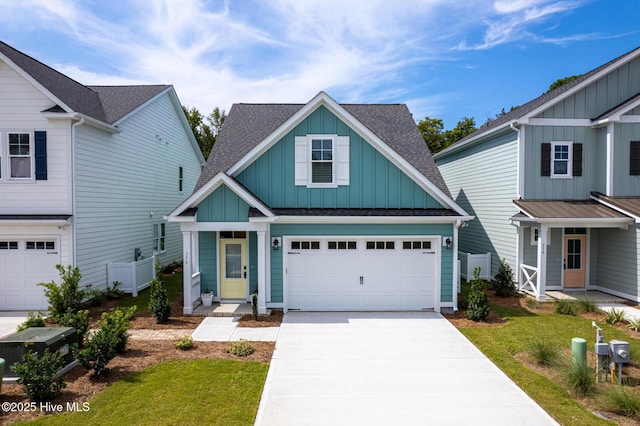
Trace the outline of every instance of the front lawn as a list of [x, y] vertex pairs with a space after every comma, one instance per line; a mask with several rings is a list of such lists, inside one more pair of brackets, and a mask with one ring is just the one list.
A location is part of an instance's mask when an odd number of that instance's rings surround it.
[[[570, 359], [571, 339], [576, 336], [587, 339], [588, 361], [590, 366], [594, 364], [593, 349], [596, 337], [596, 329], [591, 325], [594, 318], [603, 330], [605, 342], [615, 339], [628, 341], [631, 347], [632, 359], [640, 353], [640, 340], [634, 337], [635, 333], [627, 330], [624, 326], [617, 327], [604, 323], [602, 314], [584, 314], [580, 316], [561, 315], [553, 312], [553, 304], [538, 308], [527, 309], [524, 304], [500, 306], [500, 298], [493, 298], [491, 310], [505, 321], [501, 324], [486, 326], [471, 326], [459, 323], [459, 330], [471, 341], [515, 382], [562, 425], [611, 425], [615, 423], [593, 414], [592, 410], [609, 417], [616, 417], [611, 413], [607, 413], [599, 403], [604, 389], [614, 387], [610, 384], [597, 384], [597, 395], [587, 398], [575, 398], [562, 378]], [[546, 368], [537, 368], [527, 355], [531, 342], [544, 341], [558, 348], [564, 357], [564, 367]], [[617, 417], [621, 424], [633, 424], [634, 420]]]
[[269, 364], [263, 363], [226, 360], [197, 359], [195, 360], [171, 360], [147, 368], [113, 384], [99, 394], [89, 400], [89, 411], [47, 416], [34, 421], [20, 424], [39, 425], [57, 425], [80, 424], [103, 425], [201, 425], [205, 424], [218, 425], [253, 425]]

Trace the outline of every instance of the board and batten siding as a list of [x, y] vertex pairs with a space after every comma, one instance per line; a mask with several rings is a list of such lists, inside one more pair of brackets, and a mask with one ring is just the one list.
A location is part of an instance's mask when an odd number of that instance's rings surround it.
[[614, 291], [621, 295], [627, 295], [634, 300], [640, 300], [639, 284], [640, 270], [639, 260], [640, 256], [640, 226], [635, 225], [625, 229], [597, 229], [597, 248], [598, 265], [595, 284], [600, 287]]
[[217, 293], [218, 289], [217, 284], [218, 279], [217, 252], [217, 232], [199, 232], [198, 236], [199, 246], [198, 254], [199, 258], [199, 271], [201, 275], [201, 291], [212, 291], [217, 298]]
[[[153, 224], [166, 222], [162, 219], [185, 199], [192, 191], [200, 172], [200, 164], [187, 137], [186, 131], [177, 115], [183, 112], [175, 109], [167, 93], [117, 124], [121, 133], [111, 135], [86, 125], [78, 126], [75, 151], [76, 205], [76, 263], [83, 275], [83, 281], [102, 288], [106, 283], [107, 262], [129, 262], [134, 260], [134, 249], [140, 248], [145, 258], [153, 255]], [[177, 223], [166, 223], [166, 252], [160, 254], [159, 258], [162, 264], [182, 260], [182, 236]], [[183, 166], [183, 189], [179, 191], [179, 166]]]
[[[321, 106], [234, 178], [272, 208], [443, 208], [440, 204], [404, 173], [326, 108]], [[335, 188], [309, 188], [295, 185], [295, 137], [308, 134], [323, 134], [349, 137], [349, 184]]]
[[[598, 130], [590, 127], [558, 126], [525, 126], [525, 145], [524, 186], [522, 195], [524, 199], [589, 199], [591, 191], [596, 188], [600, 174], [598, 170], [606, 167], [606, 156], [598, 156], [599, 149]], [[552, 178], [548, 176], [541, 176], [541, 144], [554, 141], [562, 141], [582, 144], [582, 176], [576, 176], [569, 178]]]
[[586, 87], [541, 113], [536, 117], [551, 118], [562, 118], [593, 119], [626, 101], [640, 92], [640, 78], [635, 77], [640, 75], [640, 58], [637, 58], [612, 71]]
[[216, 189], [197, 205], [198, 210], [197, 217], [198, 222], [248, 222], [248, 217], [249, 205], [234, 192], [223, 184]]
[[459, 250], [475, 254], [492, 253], [492, 276], [497, 273], [501, 259], [505, 259], [515, 272], [517, 255], [516, 246], [517, 229], [510, 224], [509, 219], [518, 212], [512, 202], [517, 196], [517, 145], [515, 132], [511, 132], [469, 148], [461, 153], [455, 153], [437, 160], [439, 169], [454, 199], [466, 212], [476, 217], [466, 227], [459, 230]]
[[[47, 180], [11, 181], [6, 180], [0, 181], [0, 214], [71, 214], [70, 173], [71, 168], [70, 159], [70, 133], [71, 129], [69, 120], [47, 120], [40, 112], [54, 106], [53, 102], [40, 91], [4, 62], [0, 60], [0, 147], [8, 144], [8, 132], [30, 132], [33, 144], [34, 130], [47, 132], [47, 157], [48, 173]], [[9, 171], [2, 169], [3, 176], [7, 177]]]
[[640, 193], [640, 177], [630, 175], [630, 166], [629, 162], [630, 154], [630, 141], [640, 141], [640, 124], [634, 123], [615, 124], [614, 135], [615, 144], [613, 152], [614, 162], [613, 195], [618, 196], [638, 196]]
[[[317, 224], [272, 224], [270, 228], [270, 237], [278, 237], [299, 235], [304, 236], [319, 236], [323, 237], [332, 236], [350, 236], [354, 237], [363, 236], [400, 236], [404, 235], [413, 236], [453, 236], [453, 224]], [[271, 303], [283, 303], [283, 254], [286, 250], [271, 250], [271, 273], [270, 277], [271, 289]], [[453, 250], [448, 250], [443, 247], [439, 247], [441, 255], [441, 302], [446, 303], [453, 301]]]

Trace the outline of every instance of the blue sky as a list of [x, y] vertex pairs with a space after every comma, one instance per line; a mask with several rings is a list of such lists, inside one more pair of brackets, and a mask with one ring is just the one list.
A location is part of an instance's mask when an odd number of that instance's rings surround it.
[[197, 107], [205, 115], [217, 106], [227, 110], [237, 102], [305, 103], [322, 89], [341, 103], [406, 103], [417, 121], [427, 116], [443, 119], [449, 129], [463, 116], [474, 117], [478, 125], [501, 111], [538, 97], [558, 78], [584, 73], [640, 45], [640, 0], [247, 0], [0, 0], [0, 39], [84, 84], [173, 84], [183, 104]]

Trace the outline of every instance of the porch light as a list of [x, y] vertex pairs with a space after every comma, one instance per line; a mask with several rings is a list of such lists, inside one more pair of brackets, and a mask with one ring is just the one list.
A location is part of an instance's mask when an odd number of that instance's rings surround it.
[[273, 250], [279, 250], [280, 245], [280, 241], [278, 237], [273, 237], [272, 240], [272, 246]]
[[449, 237], [447, 237], [445, 241], [446, 247], [446, 249], [451, 249], [452, 247], [452, 239]]

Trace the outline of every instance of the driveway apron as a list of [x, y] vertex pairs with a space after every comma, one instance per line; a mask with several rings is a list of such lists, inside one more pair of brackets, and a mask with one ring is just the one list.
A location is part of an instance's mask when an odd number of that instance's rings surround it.
[[427, 312], [363, 313], [289, 312], [284, 317], [269, 370], [255, 425], [314, 425], [318, 424], [383, 425], [547, 425], [558, 424], [492, 363], [440, 314]]

